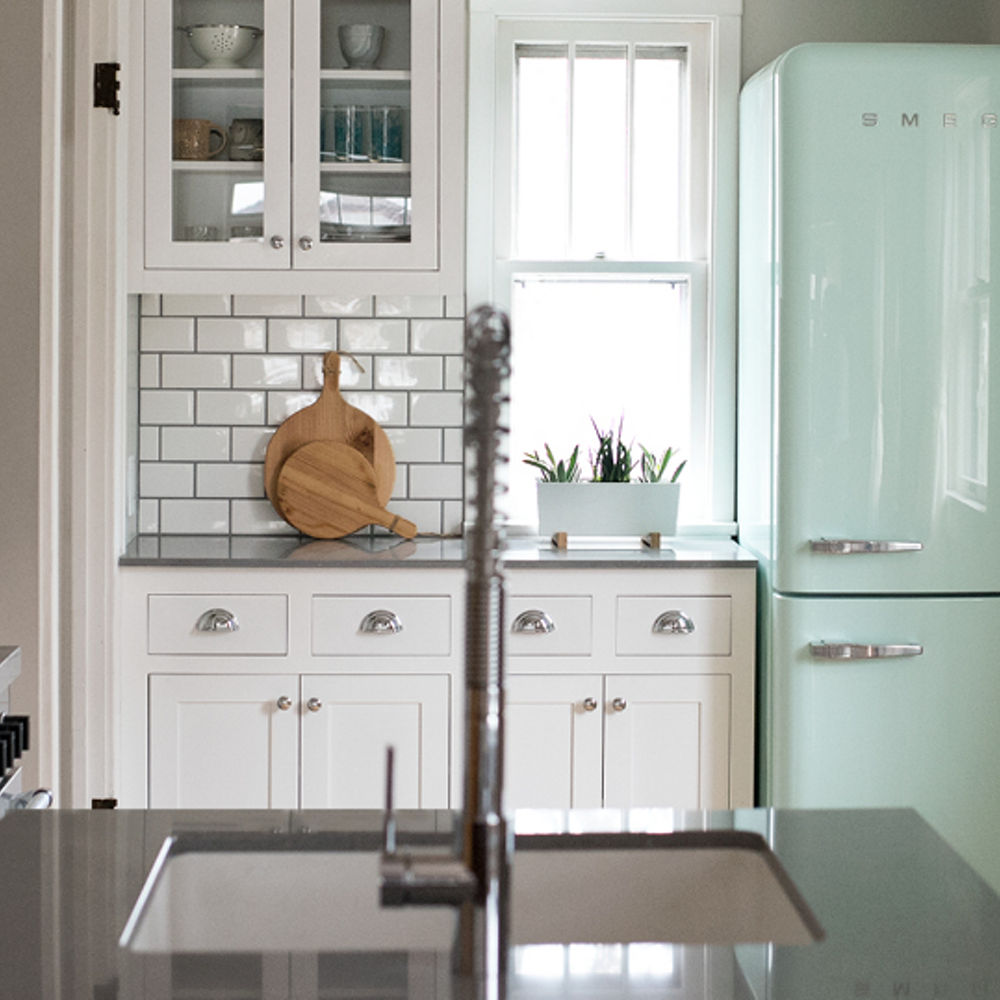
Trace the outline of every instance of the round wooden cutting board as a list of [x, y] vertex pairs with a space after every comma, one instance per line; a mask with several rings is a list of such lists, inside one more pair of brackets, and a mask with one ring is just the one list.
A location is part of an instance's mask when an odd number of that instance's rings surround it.
[[319, 397], [315, 402], [287, 418], [278, 428], [268, 444], [264, 468], [265, 492], [277, 509], [277, 490], [280, 471], [290, 456], [305, 445], [315, 441], [333, 442], [353, 448], [370, 465], [374, 474], [375, 501], [383, 508], [390, 499], [395, 480], [395, 463], [391, 445], [385, 432], [373, 418], [344, 400], [339, 389], [341, 360], [338, 352], [328, 352], [324, 359], [324, 385]]
[[349, 445], [327, 440], [307, 443], [294, 451], [283, 463], [278, 473], [273, 503], [283, 518], [300, 531], [312, 537], [326, 539], [343, 537], [371, 524], [380, 525], [406, 538], [413, 538], [418, 531], [413, 523], [384, 509], [377, 496], [376, 471], [360, 452]]

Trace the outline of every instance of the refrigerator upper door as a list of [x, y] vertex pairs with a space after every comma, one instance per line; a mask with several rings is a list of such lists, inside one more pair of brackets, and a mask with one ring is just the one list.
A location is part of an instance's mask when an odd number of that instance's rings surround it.
[[1000, 446], [991, 447], [992, 424], [1000, 425], [1000, 351], [992, 346], [993, 332], [1000, 329], [1000, 47], [929, 45], [812, 45], [793, 50], [779, 62], [773, 76], [773, 343], [773, 501], [776, 589], [787, 592], [988, 592], [1000, 589]]
[[[914, 807], [1000, 891], [1000, 780], [996, 708], [1000, 700], [1000, 598], [942, 597], [927, 598], [779, 597], [772, 598], [769, 664], [762, 689], [767, 734], [761, 749], [765, 774], [765, 801], [776, 806], [798, 808]], [[855, 655], [829, 656], [818, 651], [846, 647]]]

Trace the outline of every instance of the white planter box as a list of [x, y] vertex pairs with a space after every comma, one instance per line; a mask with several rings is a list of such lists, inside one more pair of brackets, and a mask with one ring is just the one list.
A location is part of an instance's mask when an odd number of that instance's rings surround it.
[[538, 482], [537, 489], [540, 534], [545, 535], [561, 532], [570, 534], [607, 536], [620, 535], [642, 535], [653, 532], [668, 536], [676, 534], [680, 483], [556, 483]]

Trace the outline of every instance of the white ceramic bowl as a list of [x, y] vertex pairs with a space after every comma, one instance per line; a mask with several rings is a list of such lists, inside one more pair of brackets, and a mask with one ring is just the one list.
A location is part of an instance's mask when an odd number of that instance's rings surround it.
[[372, 24], [351, 24], [338, 26], [338, 35], [341, 51], [349, 68], [368, 68], [373, 67], [380, 55], [385, 33], [384, 27]]
[[200, 24], [179, 28], [186, 34], [195, 53], [206, 61], [205, 66], [211, 68], [235, 68], [252, 50], [257, 40], [263, 33], [261, 29], [250, 26], [231, 24]]

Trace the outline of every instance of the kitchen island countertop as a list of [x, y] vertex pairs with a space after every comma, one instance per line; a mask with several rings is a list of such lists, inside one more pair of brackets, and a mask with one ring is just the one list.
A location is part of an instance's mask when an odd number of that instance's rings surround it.
[[[338, 567], [379, 567], [395, 565], [422, 568], [461, 567], [466, 561], [466, 545], [461, 538], [419, 537], [410, 541], [386, 536], [324, 540], [301, 539], [296, 536], [227, 536], [140, 535], [131, 541], [118, 563], [122, 566], [164, 566], [249, 568]], [[503, 563], [512, 568], [627, 568], [754, 568], [756, 557], [727, 538], [684, 537], [664, 539], [660, 549], [646, 547], [640, 540], [574, 539], [566, 550], [556, 549], [548, 540], [536, 537], [519, 537], [506, 540]]]
[[[808, 946], [642, 946], [634, 952], [614, 946], [516, 954], [510, 997], [663, 997], [712, 1000], [847, 1000], [861, 998], [995, 998], [1000, 996], [1000, 900], [915, 812], [904, 810], [818, 811], [747, 810], [706, 814], [645, 810], [598, 815], [611, 829], [745, 829], [764, 835], [823, 926], [826, 939]], [[0, 822], [0, 906], [5, 943], [0, 952], [0, 997], [21, 1000], [151, 1000], [162, 997], [260, 997], [353, 996], [350, 979], [359, 971], [354, 959], [329, 962], [321, 954], [310, 957], [332, 993], [274, 983], [260, 954], [229, 965], [220, 956], [185, 956], [185, 961], [159, 960], [163, 976], [122, 975], [130, 958], [117, 947], [118, 936], [161, 844], [170, 833], [198, 830], [289, 832], [333, 830], [378, 831], [381, 817], [374, 812], [100, 811], [15, 812]], [[403, 975], [401, 998], [437, 1000], [452, 996], [447, 980]], [[400, 813], [402, 843], [411, 831], [448, 830], [452, 813]], [[309, 968], [309, 956], [286, 955], [291, 970]], [[400, 959], [394, 954], [374, 966], [387, 976]], [[575, 814], [559, 814], [554, 821], [570, 824]]]

